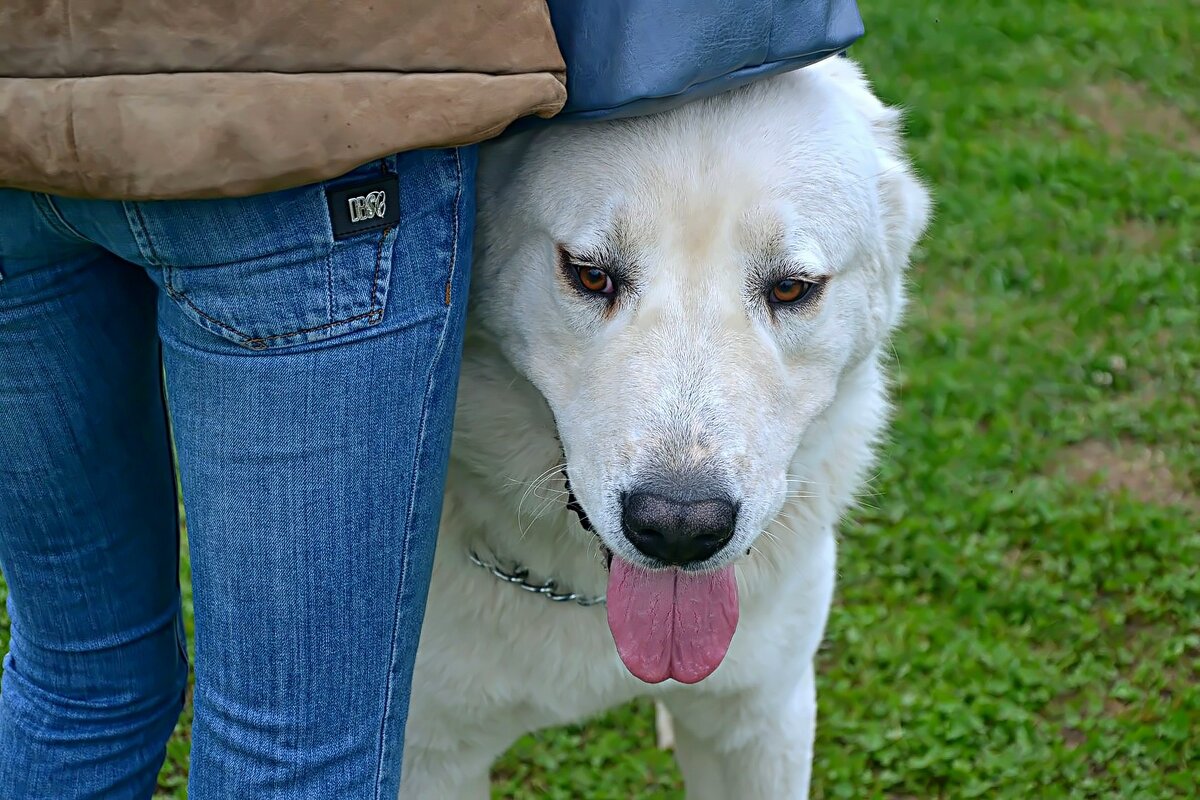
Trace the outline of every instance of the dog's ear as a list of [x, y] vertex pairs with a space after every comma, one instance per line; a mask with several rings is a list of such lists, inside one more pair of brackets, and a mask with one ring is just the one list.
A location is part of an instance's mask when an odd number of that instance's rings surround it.
[[931, 200], [929, 192], [915, 174], [904, 151], [900, 131], [901, 111], [878, 103], [884, 114], [873, 124], [881, 154], [882, 173], [880, 177], [880, 186], [889, 250], [896, 265], [900, 267], [906, 266], [912, 249], [928, 226], [931, 215]]
[[880, 170], [879, 182], [889, 253], [896, 268], [904, 268], [913, 247], [927, 227], [931, 214], [930, 194], [915, 174], [904, 151], [901, 130], [902, 113], [899, 109], [885, 105], [873, 92], [860, 67], [850, 58], [830, 58], [823, 65], [839, 84], [851, 102], [870, 124], [876, 146]]

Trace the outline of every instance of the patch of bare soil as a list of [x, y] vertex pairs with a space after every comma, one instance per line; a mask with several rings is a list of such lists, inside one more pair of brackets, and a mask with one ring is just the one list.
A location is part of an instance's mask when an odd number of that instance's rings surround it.
[[1114, 444], [1096, 440], [1088, 440], [1065, 448], [1059, 459], [1060, 470], [1069, 478], [1082, 484], [1098, 479], [1104, 490], [1115, 493], [1124, 491], [1140, 501], [1154, 505], [1182, 507], [1200, 513], [1200, 498], [1190, 491], [1172, 472], [1161, 450], [1132, 443]]
[[1150, 89], [1135, 82], [1112, 79], [1100, 84], [1092, 85], [1073, 90], [1067, 101], [1070, 108], [1078, 114], [1094, 121], [1101, 130], [1114, 140], [1120, 141], [1133, 132], [1156, 137], [1165, 144], [1182, 148], [1193, 153], [1200, 149], [1200, 125], [1181, 109], [1156, 96]]

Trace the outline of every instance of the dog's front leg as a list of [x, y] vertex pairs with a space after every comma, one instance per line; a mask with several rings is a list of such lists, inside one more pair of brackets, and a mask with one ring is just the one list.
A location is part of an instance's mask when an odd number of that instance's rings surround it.
[[776, 684], [730, 694], [709, 694], [700, 690], [682, 690], [665, 700], [674, 719], [676, 753], [685, 780], [688, 800], [804, 800], [808, 798], [815, 731], [816, 704], [813, 671], [810, 664], [790, 687]]

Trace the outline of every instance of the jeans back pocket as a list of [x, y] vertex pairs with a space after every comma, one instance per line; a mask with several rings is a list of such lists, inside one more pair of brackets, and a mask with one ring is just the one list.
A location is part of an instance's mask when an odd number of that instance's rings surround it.
[[377, 184], [391, 174], [392, 158], [367, 164], [338, 180], [244, 198], [126, 203], [127, 215], [143, 257], [160, 270], [164, 289], [188, 317], [205, 329], [254, 351], [318, 341], [371, 326], [383, 319], [396, 240], [395, 212], [373, 195], [353, 209], [359, 227], [348, 232], [343, 224], [336, 237], [330, 203], [333, 192], [360, 182]]

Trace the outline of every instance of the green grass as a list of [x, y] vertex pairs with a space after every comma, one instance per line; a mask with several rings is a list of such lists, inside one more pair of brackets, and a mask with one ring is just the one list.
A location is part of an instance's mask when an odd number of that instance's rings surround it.
[[[893, 435], [863, 508], [843, 531], [840, 588], [820, 662], [820, 720], [814, 777], [814, 798], [1191, 798], [1200, 795], [1200, 271], [1196, 258], [1200, 211], [1199, 5], [1189, 0], [1075, 3], [962, 0], [955, 2], [862, 3], [870, 35], [853, 49], [886, 99], [907, 106], [911, 151], [939, 200], [937, 219], [915, 260], [909, 320], [896, 342], [897, 412]], [[495, 767], [495, 798], [679, 798], [683, 791], [670, 754], [654, 749], [651, 706], [639, 703], [580, 726], [524, 737]], [[183, 797], [187, 720], [170, 747], [161, 796]], [[0, 611], [0, 652], [7, 631]]]

